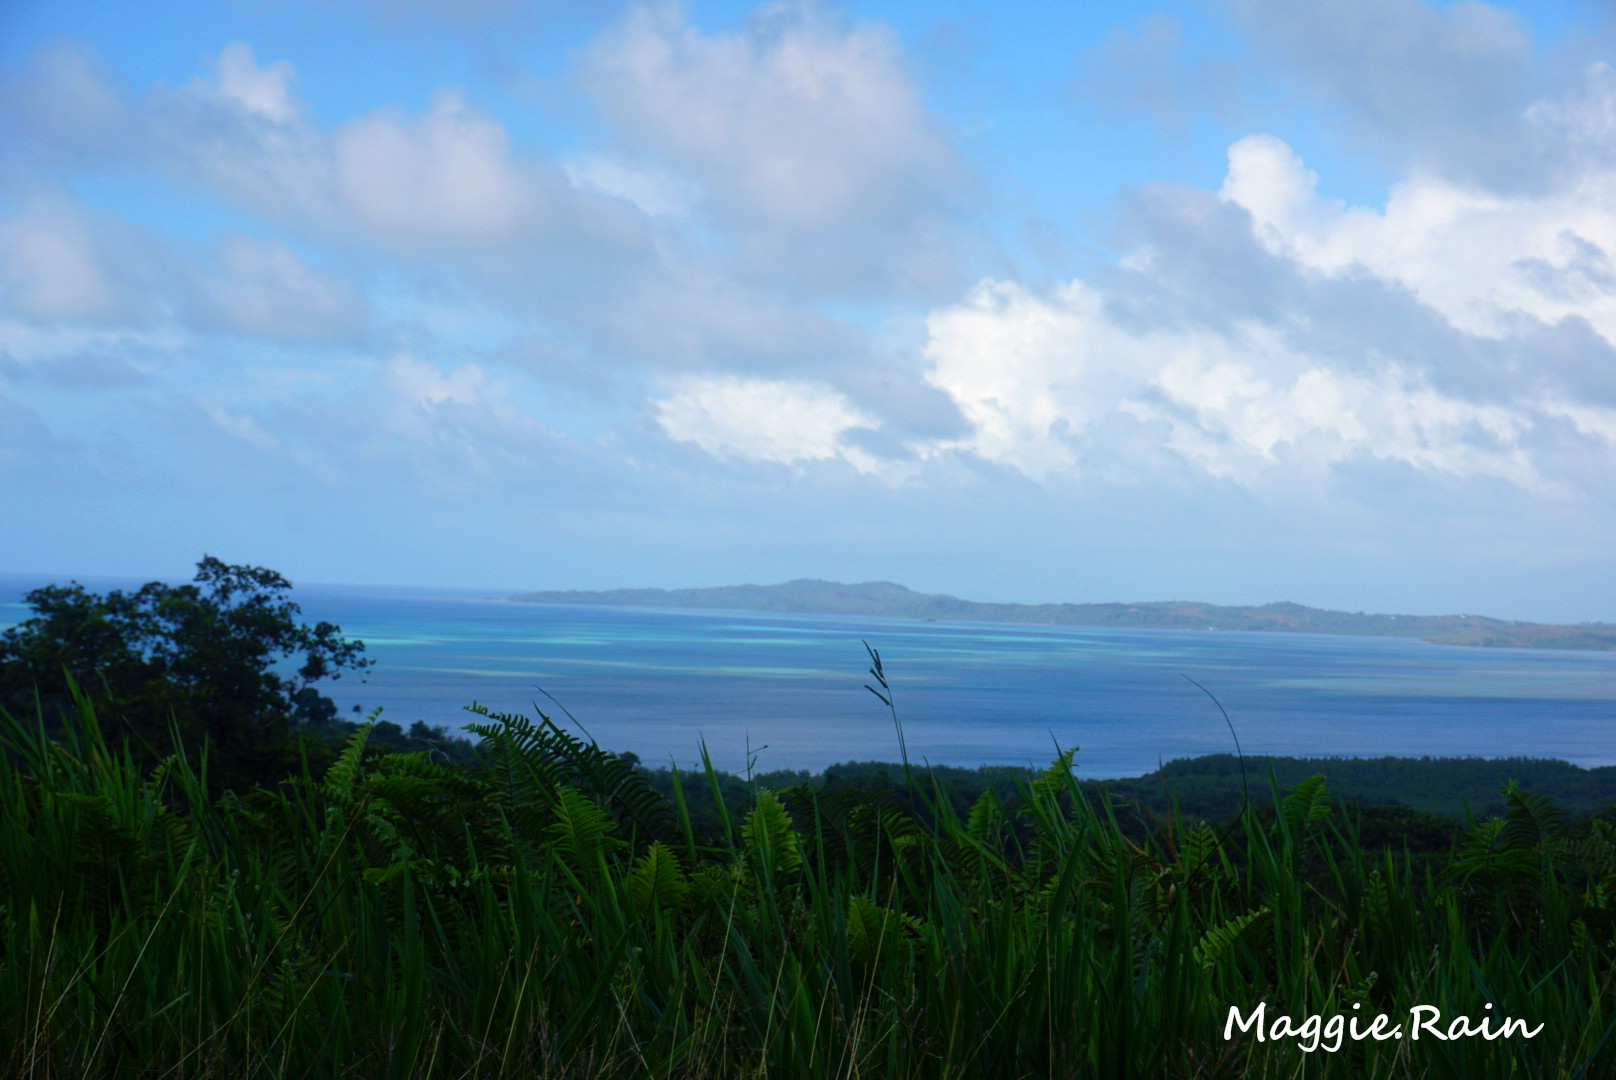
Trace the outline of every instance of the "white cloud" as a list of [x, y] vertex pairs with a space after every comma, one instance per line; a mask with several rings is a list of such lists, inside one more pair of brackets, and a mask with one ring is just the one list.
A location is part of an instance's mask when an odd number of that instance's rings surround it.
[[1109, 458], [1121, 450], [1113, 435], [1089, 435], [1108, 419], [1123, 417], [1160, 428], [1162, 444], [1211, 476], [1260, 485], [1274, 471], [1314, 473], [1356, 458], [1375, 458], [1460, 477], [1490, 475], [1529, 487], [1541, 483], [1518, 443], [1531, 422], [1529, 413], [1460, 400], [1433, 390], [1422, 379], [1388, 362], [1369, 375], [1331, 370], [1331, 357], [1295, 351], [1273, 327], [1246, 323], [1231, 333], [1211, 326], [1146, 332], [1114, 321], [1097, 293], [1075, 282], [1042, 296], [1015, 284], [982, 285], [965, 304], [932, 315], [927, 355], [935, 364], [932, 380], [955, 398], [974, 431], [958, 445], [1040, 481], [1060, 473], [1109, 470]]
[[225, 239], [218, 256], [219, 272], [197, 282], [203, 325], [283, 341], [333, 341], [354, 339], [364, 328], [365, 300], [354, 287], [313, 270], [283, 243], [236, 236]]
[[198, 403], [207, 417], [225, 433], [257, 449], [272, 453], [280, 448], [280, 442], [262, 426], [256, 418], [250, 415], [234, 412], [221, 403], [210, 399], [201, 399]]
[[297, 72], [287, 60], [260, 63], [250, 46], [237, 41], [221, 50], [211, 76], [178, 88], [159, 88], [126, 104], [127, 126], [139, 133], [127, 152], [141, 163], [157, 166], [246, 210], [318, 240], [357, 241], [410, 256], [530, 253], [536, 241], [631, 250], [641, 245], [640, 217], [620, 201], [579, 189], [559, 165], [518, 155], [504, 126], [454, 88], [439, 89], [422, 115], [382, 108], [326, 129], [310, 121], [292, 89]]
[[284, 60], [260, 66], [251, 47], [242, 41], [226, 45], [217, 59], [217, 92], [223, 98], [234, 103], [251, 115], [259, 116], [275, 124], [287, 124], [298, 118], [299, 110], [291, 92], [291, 84], [295, 76], [295, 68]]
[[[351, 257], [318, 266], [380, 262], [448, 279], [441, 292], [504, 305], [516, 332], [547, 339], [581, 367], [684, 372], [651, 407], [661, 432], [719, 458], [780, 464], [838, 460], [894, 480], [945, 458], [973, 455], [1043, 482], [1103, 474], [1150, 442], [1149, 468], [1189, 468], [1254, 486], [1277, 474], [1323, 477], [1346, 462], [1387, 461], [1444, 478], [1496, 477], [1531, 490], [1553, 490], [1569, 458], [1544, 466], [1541, 446], [1603, 446], [1616, 393], [1600, 391], [1575, 323], [1616, 346], [1616, 176], [1602, 147], [1616, 115], [1616, 74], [1595, 66], [1569, 95], [1539, 103], [1489, 98], [1492, 116], [1514, 102], [1513, 146], [1551, 146], [1555, 180], [1502, 186], [1435, 153], [1418, 156], [1380, 208], [1322, 200], [1317, 178], [1282, 140], [1258, 135], [1234, 143], [1221, 192], [1153, 187], [1137, 200], [1149, 234], [1117, 266], [1060, 287], [988, 280], [964, 295], [954, 286], [969, 179], [940, 124], [926, 111], [893, 32], [812, 5], [775, 4], [735, 32], [704, 33], [667, 4], [638, 8], [578, 55], [578, 76], [612, 127], [612, 137], [559, 163], [523, 152], [504, 124], [457, 89], [440, 89], [423, 112], [387, 108], [325, 126], [295, 96], [296, 69], [238, 42], [223, 49], [207, 78], [141, 95], [120, 95], [82, 54], [52, 54], [35, 75], [65, 89], [57, 116], [26, 120], [99, 137], [268, 221], [301, 244], [332, 245]], [[158, 322], [274, 339], [361, 342], [369, 314], [360, 292], [275, 240], [227, 239], [207, 269], [69, 201], [31, 205], [0, 229], [0, 281], [9, 310], [31, 320]], [[514, 449], [532, 433], [485, 362], [464, 365], [427, 345], [388, 364], [373, 418], [389, 438], [483, 445], [472, 419], [492, 420]], [[1512, 23], [1479, 9], [1428, 17], [1401, 0], [1374, 0], [1402, 36], [1375, 46], [1378, 69], [1346, 88], [1367, 114], [1396, 113], [1399, 58], [1430, 46], [1455, 87], [1526, 61]], [[877, 307], [899, 295], [933, 300], [923, 334], [880, 356], [867, 330], [816, 302], [828, 298]], [[1564, 348], [1554, 363], [1533, 356], [1534, 337], [1555, 330]], [[1367, 33], [1351, 10], [1330, 4], [1323, 17]], [[240, 417], [239, 402], [213, 420], [245, 439]], [[1176, 49], [1163, 23], [1148, 51]], [[257, 417], [267, 438], [283, 438], [270, 417]], [[136, 136], [118, 144], [109, 117]]]
[[1529, 184], [1542, 179], [1536, 168], [1545, 149], [1522, 121], [1533, 91], [1552, 65], [1537, 65], [1529, 29], [1519, 14], [1481, 1], [1439, 4], [1418, 0], [1318, 0], [1300, 5], [1289, 0], [1234, 0], [1234, 12], [1255, 39], [1271, 47], [1300, 81], [1319, 92], [1330, 109], [1346, 116], [1356, 137], [1382, 150], [1398, 169], [1434, 169], [1465, 183]]
[[142, 319], [150, 307], [145, 280], [149, 270], [141, 265], [140, 244], [133, 231], [106, 216], [93, 214], [66, 195], [54, 194], [37, 197], [16, 215], [0, 221], [0, 301], [15, 314], [46, 321], [128, 322]]
[[550, 201], [538, 176], [513, 162], [507, 134], [496, 120], [472, 108], [458, 91], [439, 91], [425, 116], [415, 120], [391, 113], [372, 114], [346, 124], [333, 136], [332, 153], [335, 194], [351, 217], [375, 237], [393, 237], [393, 243], [503, 245], [515, 234], [530, 233], [546, 218]]
[[570, 180], [578, 187], [625, 200], [647, 215], [654, 217], [684, 217], [689, 214], [699, 194], [699, 189], [692, 182], [655, 168], [635, 166], [612, 157], [588, 153], [568, 162], [564, 167]]
[[487, 373], [475, 364], [465, 364], [446, 374], [435, 366], [407, 354], [400, 354], [386, 365], [385, 384], [404, 409], [410, 412], [428, 411], [446, 405], [481, 405], [491, 386]]
[[[1137, 203], [1145, 235], [1102, 287], [1074, 284], [1040, 293], [1012, 283], [986, 283], [964, 302], [933, 313], [928, 324], [932, 382], [952, 395], [974, 430], [957, 444], [1036, 478], [1093, 470], [1125, 448], [1113, 418], [1126, 417], [1157, 432], [1160, 444], [1206, 473], [1255, 486], [1296, 473], [1321, 477], [1340, 464], [1379, 459], [1455, 480], [1489, 477], [1553, 497], [1609, 483], [1598, 462], [1611, 443], [1616, 396], [1616, 169], [1602, 157], [1563, 146], [1606, 130], [1616, 112], [1616, 76], [1596, 65], [1575, 93], [1532, 110], [1525, 120], [1542, 140], [1560, 139], [1552, 180], [1501, 190], [1420, 167], [1393, 187], [1383, 208], [1350, 206], [1319, 197], [1318, 178], [1282, 140], [1252, 135], [1233, 144], [1219, 204], [1190, 189], [1152, 188]], [[1482, 53], [1503, 40], [1483, 18], [1474, 25]]]
[[715, 457], [784, 463], [843, 458], [862, 471], [872, 471], [873, 460], [843, 439], [850, 429], [872, 427], [878, 422], [852, 405], [842, 394], [823, 384], [728, 377], [705, 377], [686, 380], [670, 397], [652, 403], [657, 422], [671, 439], [694, 444]]
[[356, 288], [310, 268], [283, 243], [228, 236], [214, 253], [178, 251], [163, 237], [91, 208], [62, 191], [35, 196], [13, 217], [0, 219], [0, 306], [18, 316], [43, 322], [150, 328], [166, 324], [206, 331], [222, 330], [284, 341], [324, 341], [352, 339], [362, 331], [365, 305]]
[[[866, 305], [900, 294], [944, 296], [958, 265], [960, 230], [951, 224], [962, 170], [917, 97], [893, 34], [880, 27], [849, 24], [818, 8], [779, 7], [763, 12], [743, 33], [706, 35], [664, 9], [632, 16], [582, 54], [583, 79], [609, 100], [620, 138], [555, 160], [523, 152], [503, 123], [453, 87], [439, 90], [424, 111], [381, 108], [334, 124], [321, 124], [296, 95], [297, 72], [290, 62], [230, 43], [199, 79], [142, 93], [120, 91], [82, 51], [66, 54], [27, 91], [77, 88], [63, 100], [87, 102], [81, 116], [40, 119], [24, 149], [38, 161], [73, 130], [94, 128], [102, 150], [179, 183], [178, 197], [212, 196], [296, 241], [299, 250], [336, 249], [341, 264], [382, 270], [405, 287], [473, 295], [594, 364], [824, 375], [824, 356], [846, 368], [870, 352], [865, 330], [815, 307], [825, 295]], [[365, 312], [351, 288], [295, 261], [288, 247], [254, 254], [232, 242], [216, 277], [178, 286], [166, 270], [157, 295], [212, 328], [291, 339], [351, 340]], [[881, 395], [852, 391], [869, 408]], [[77, 275], [86, 293], [97, 279]]]
[[1616, 447], [1616, 409], [1577, 404], [1564, 401], [1547, 401], [1542, 406], [1544, 413], [1550, 416], [1562, 417], [1570, 421], [1579, 434], [1597, 440], [1611, 447]]
[[1083, 382], [1094, 360], [1093, 328], [1098, 312], [1098, 299], [1076, 282], [1044, 299], [1013, 283], [983, 283], [963, 304], [933, 313], [928, 320], [928, 342], [925, 353], [932, 366], [928, 381], [951, 395], [973, 431], [963, 444], [988, 460], [1007, 464], [1037, 479], [1071, 468], [1077, 459], [1063, 435], [1081, 429], [1092, 417]]
[[1502, 195], [1423, 174], [1395, 185], [1383, 211], [1325, 203], [1316, 196], [1317, 179], [1282, 141], [1269, 136], [1252, 136], [1233, 145], [1222, 197], [1252, 213], [1263, 245], [1275, 255], [1333, 276], [1362, 270], [1403, 286], [1464, 331], [1498, 338], [1511, 333], [1521, 315], [1552, 323], [1571, 316], [1585, 319], [1616, 344], [1616, 271], [1609, 254], [1616, 251], [1616, 172], [1591, 172], [1579, 183], [1545, 194]]
[[750, 271], [821, 288], [900, 290], [930, 287], [953, 276], [950, 215], [958, 208], [965, 172], [920, 100], [893, 35], [882, 26], [850, 23], [816, 4], [766, 4], [743, 31], [706, 35], [688, 24], [671, 3], [642, 6], [586, 52], [580, 78], [604, 111], [627, 150], [687, 178], [700, 188], [704, 213], [738, 244]]
[[[1258, 481], [1266, 468], [1284, 457], [1317, 467], [1364, 457], [1407, 464], [1423, 470], [1459, 477], [1494, 476], [1524, 487], [1543, 486], [1518, 440], [1531, 423], [1530, 417], [1510, 408], [1465, 402], [1441, 394], [1393, 366], [1370, 378], [1349, 376], [1320, 367], [1309, 368], [1287, 384], [1268, 380], [1248, 365], [1226, 361], [1208, 367], [1182, 356], [1162, 370], [1153, 383], [1172, 403], [1188, 410], [1188, 418], [1172, 418], [1169, 445], [1213, 474], [1249, 482]], [[1127, 402], [1124, 406], [1142, 419], [1153, 418], [1149, 407]]]
[[115, 158], [130, 151], [136, 126], [122, 89], [94, 53], [75, 41], [61, 41], [41, 50], [16, 71], [0, 73], [0, 132], [21, 135], [34, 155], [54, 164], [85, 164]]

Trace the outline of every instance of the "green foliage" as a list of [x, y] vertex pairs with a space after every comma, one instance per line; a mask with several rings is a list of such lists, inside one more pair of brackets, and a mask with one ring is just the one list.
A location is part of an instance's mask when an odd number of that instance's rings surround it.
[[802, 866], [802, 854], [798, 835], [784, 806], [773, 791], [764, 790], [760, 794], [754, 807], [744, 821], [741, 829], [747, 855], [766, 880], [794, 873]]
[[1283, 804], [1283, 813], [1292, 835], [1303, 836], [1330, 815], [1331, 809], [1323, 774], [1316, 774], [1299, 783], [1285, 798]]
[[220, 751], [213, 777], [216, 787], [269, 782], [294, 772], [302, 750], [293, 719], [328, 723], [335, 710], [312, 684], [369, 666], [362, 642], [345, 640], [333, 623], [301, 624], [299, 606], [286, 597], [291, 585], [277, 572], [259, 567], [230, 565], [207, 555], [199, 562], [193, 583], [174, 587], [154, 581], [132, 592], [91, 593], [78, 583], [34, 589], [26, 597], [34, 616], [0, 634], [0, 705], [19, 715], [32, 712], [37, 699], [44, 706], [44, 722], [53, 727], [76, 712], [74, 686], [94, 701], [111, 734], [131, 741], [137, 759], [149, 765], [184, 746], [194, 753], [210, 743]]
[[1216, 968], [1219, 960], [1241, 939], [1248, 936], [1261, 919], [1271, 914], [1270, 909], [1264, 906], [1231, 918], [1216, 926], [1208, 929], [1194, 949], [1194, 957], [1203, 969], [1210, 971]]
[[665, 908], [682, 908], [689, 892], [689, 884], [674, 852], [659, 841], [651, 845], [635, 864], [629, 876], [629, 889], [635, 908], [647, 917]]
[[[1587, 1078], [1616, 1075], [1616, 816], [1572, 824], [1541, 794], [1505, 786], [1499, 817], [1472, 822], [1430, 870], [1413, 851], [1364, 848], [1355, 812], [1334, 812], [1323, 780], [1270, 786], [1273, 802], [1218, 825], [1139, 813], [1072, 778], [1070, 753], [1041, 773], [975, 774], [984, 786], [967, 799], [950, 772], [887, 773], [847, 769], [845, 779], [745, 787], [700, 828], [683, 802], [662, 799], [632, 761], [575, 738], [547, 720], [481, 713], [474, 761], [376, 746], [374, 717], [325, 766], [271, 787], [215, 796], [201, 773], [215, 763], [179, 753], [148, 767], [103, 737], [94, 701], [80, 695], [59, 732], [0, 713], [0, 1076], [196, 1078], [728, 1077], [1031, 1077]], [[1414, 1003], [1479, 1017], [1485, 1004], [1545, 1026], [1535, 1039], [1359, 1042], [1335, 1054], [1304, 1054], [1293, 1040], [1222, 1039], [1230, 1006], [1249, 1014], [1260, 1001], [1274, 1014], [1388, 1013], [1401, 1023]], [[736, 789], [710, 769], [697, 780], [725, 801]]]
[[[1323, 775], [1338, 802], [1389, 808], [1397, 805], [1462, 821], [1468, 808], [1478, 814], [1502, 813], [1505, 807], [1501, 791], [1508, 779], [1515, 778], [1523, 790], [1547, 793], [1571, 815], [1588, 815], [1616, 803], [1616, 766], [1583, 769], [1563, 761], [1525, 758], [1294, 758], [1253, 756], [1244, 759], [1253, 781], [1273, 771], [1281, 788], [1294, 789], [1314, 773]], [[1169, 761], [1161, 770], [1139, 777], [1103, 782], [1114, 795], [1124, 795], [1165, 812], [1164, 789], [1170, 789], [1179, 807], [1189, 815], [1225, 819], [1237, 813], [1242, 802], [1241, 763], [1232, 753]], [[1253, 782], [1251, 794], [1254, 800], [1261, 794]]]

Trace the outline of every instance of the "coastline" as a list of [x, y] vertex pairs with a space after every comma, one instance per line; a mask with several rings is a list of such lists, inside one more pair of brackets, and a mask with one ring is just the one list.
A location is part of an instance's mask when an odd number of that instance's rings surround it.
[[510, 602], [600, 606], [742, 611], [781, 614], [847, 615], [920, 621], [978, 622], [1099, 628], [1330, 634], [1339, 636], [1412, 638], [1435, 644], [1479, 647], [1606, 651], [1616, 650], [1616, 623], [1548, 624], [1475, 615], [1409, 615], [1335, 611], [1286, 602], [1249, 606], [1232, 606], [1193, 601], [1032, 604], [977, 602], [942, 594], [923, 594], [888, 581], [847, 584], [811, 579], [801, 579], [772, 586], [745, 585], [687, 589], [641, 589], [541, 591], [511, 595]]

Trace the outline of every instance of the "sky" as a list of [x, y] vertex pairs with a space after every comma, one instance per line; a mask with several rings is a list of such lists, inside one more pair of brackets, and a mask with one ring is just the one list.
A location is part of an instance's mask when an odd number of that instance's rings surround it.
[[1010, 2], [698, 3], [477, 0], [4, 0], [0, 29], [0, 572], [183, 580], [201, 555], [274, 568], [296, 581], [523, 589], [882, 580], [973, 599], [1032, 602], [1185, 599], [1565, 621], [1616, 620], [1616, 38], [1604, 5], [1255, 0], [1049, 5]]

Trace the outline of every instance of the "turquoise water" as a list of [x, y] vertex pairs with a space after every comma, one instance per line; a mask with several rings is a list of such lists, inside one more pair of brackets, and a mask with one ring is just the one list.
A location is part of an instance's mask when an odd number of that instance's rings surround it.
[[[461, 706], [474, 700], [500, 711], [531, 712], [535, 702], [556, 713], [537, 688], [553, 693], [601, 744], [638, 753], [648, 763], [694, 763], [703, 737], [719, 767], [741, 769], [750, 751], [758, 769], [815, 768], [850, 759], [898, 759], [896, 736], [885, 708], [867, 690], [865, 639], [883, 653], [912, 758], [957, 765], [1046, 763], [1057, 746], [1079, 745], [1078, 770], [1085, 776], [1135, 775], [1173, 758], [1232, 750], [1229, 732], [1215, 706], [1185, 675], [1211, 690], [1229, 712], [1246, 753], [1377, 756], [1547, 756], [1590, 766], [1616, 763], [1616, 654], [1439, 646], [1401, 639], [1255, 633], [1119, 630], [1004, 624], [935, 623], [843, 617], [521, 604], [467, 592], [307, 586], [295, 590], [306, 619], [335, 621], [378, 662], [362, 681], [351, 675], [324, 688], [345, 709], [383, 707], [385, 719], [456, 726], [470, 719]], [[16, 597], [36, 581], [0, 576], [0, 625], [27, 617]]]

